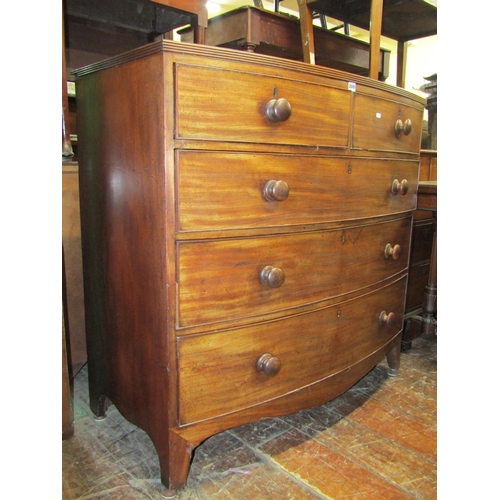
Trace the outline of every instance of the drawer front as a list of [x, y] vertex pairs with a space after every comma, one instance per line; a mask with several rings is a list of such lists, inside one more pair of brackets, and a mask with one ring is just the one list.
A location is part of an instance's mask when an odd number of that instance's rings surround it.
[[[179, 419], [181, 424], [194, 422], [237, 411], [266, 401], [307, 386], [329, 375], [348, 368], [358, 361], [380, 349], [402, 329], [406, 277], [394, 283], [368, 295], [325, 309], [283, 320], [265, 323], [246, 328], [193, 337], [179, 337], [178, 342], [179, 384]], [[391, 326], [379, 322], [382, 311], [395, 314]], [[265, 371], [278, 363], [277, 357], [282, 368], [275, 376], [267, 375]], [[274, 359], [268, 365], [262, 355], [270, 353]], [[259, 359], [264, 373], [258, 370]]]
[[180, 328], [260, 315], [323, 300], [357, 290], [385, 279], [407, 268], [410, 242], [411, 217], [389, 222], [338, 230], [265, 237], [178, 243], [178, 324]]
[[[178, 64], [175, 69], [176, 115], [176, 138], [187, 139], [322, 146], [348, 147], [351, 101], [351, 94], [347, 89], [347, 82], [339, 82], [346, 90], [309, 83], [225, 69], [192, 66]], [[266, 114], [266, 109], [271, 99], [286, 99], [291, 107], [291, 115], [285, 121], [271, 121]], [[269, 116], [279, 117], [280, 112], [272, 113], [271, 102], [268, 112]], [[203, 84], [203, 92], [199, 90]]]
[[[394, 214], [416, 209], [419, 161], [358, 159], [290, 155], [177, 151], [177, 176], [178, 230], [187, 231], [296, 225], [337, 221]], [[286, 184], [287, 192], [276, 193], [268, 187], [273, 180]], [[405, 179], [407, 183], [406, 195], [399, 189], [392, 192], [394, 181], [404, 184]]]
[[[423, 109], [418, 109], [403, 105], [395, 102], [363, 95], [355, 95], [353, 132], [352, 145], [355, 148], [384, 151], [395, 151], [416, 153], [420, 152], [422, 122], [423, 118]], [[396, 124], [399, 120], [403, 129], [398, 135], [396, 132]], [[411, 131], [404, 127], [407, 120], [411, 120]]]

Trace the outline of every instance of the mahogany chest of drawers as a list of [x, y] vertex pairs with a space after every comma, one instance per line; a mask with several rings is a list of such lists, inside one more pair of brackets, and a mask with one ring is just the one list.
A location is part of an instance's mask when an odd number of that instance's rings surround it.
[[148, 433], [158, 452], [164, 486], [177, 490], [185, 484], [193, 449], [204, 439], [227, 428], [325, 403], [348, 389], [386, 356], [393, 371], [398, 367], [405, 302], [413, 209], [416, 205], [423, 100], [403, 90], [348, 73], [267, 56], [163, 40], [77, 71], [82, 237], [91, 407], [101, 417], [111, 401], [125, 417]]

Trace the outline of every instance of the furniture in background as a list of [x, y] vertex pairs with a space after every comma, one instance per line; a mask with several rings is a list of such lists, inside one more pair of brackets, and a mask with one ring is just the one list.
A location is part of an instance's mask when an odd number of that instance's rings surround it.
[[[206, 35], [206, 44], [209, 45], [237, 49], [299, 61], [303, 60], [300, 22], [298, 18], [260, 8], [247, 6], [224, 13], [209, 20]], [[338, 69], [352, 73], [368, 76], [370, 51], [370, 47], [368, 43], [344, 35], [331, 30], [314, 27], [316, 50], [316, 64]], [[384, 82], [389, 74], [390, 51], [380, 48], [380, 55], [377, 78]], [[186, 28], [178, 32], [183, 42], [193, 42], [193, 28]]]
[[79, 67], [98, 62], [109, 57], [146, 44], [177, 27], [189, 24], [193, 26], [196, 42], [203, 43], [208, 17], [205, 0], [158, 0], [154, 2], [146, 0], [67, 0], [63, 3], [62, 18], [62, 101], [63, 116], [62, 151], [62, 230], [65, 259], [66, 286], [67, 342], [70, 364], [69, 377], [75, 376], [87, 360], [84, 317], [83, 282], [81, 251], [78, 174], [78, 153], [76, 99], [73, 91], [68, 92], [68, 82], [72, 83], [74, 79], [71, 71]]
[[[425, 288], [423, 311], [421, 319], [421, 334], [427, 337], [431, 337], [437, 333], [437, 321], [436, 317], [437, 313], [437, 228], [433, 236], [433, 241], [428, 282]], [[418, 208], [424, 210], [431, 210], [437, 217], [437, 181], [420, 181], [418, 188]]]
[[431, 150], [421, 150], [421, 164], [420, 168], [418, 204], [414, 217], [407, 297], [405, 312], [405, 321], [401, 348], [405, 351], [411, 348], [412, 341], [425, 331], [426, 336], [431, 336], [435, 327], [435, 319], [437, 295], [437, 263], [436, 256], [437, 210], [437, 151]]
[[67, 315], [67, 327], [69, 354], [71, 365], [70, 373], [73, 378], [87, 361], [87, 355], [85, 331], [85, 321], [81, 241], [80, 218], [79, 183], [78, 174], [78, 163], [74, 161], [64, 161], [62, 165], [62, 237], [64, 252], [65, 274], [65, 307]]
[[206, 1], [202, 0], [80, 0], [64, 0], [64, 20], [66, 36], [65, 44], [67, 69], [66, 80], [74, 80], [70, 72], [75, 69], [147, 44], [158, 38], [168, 37], [172, 30], [182, 26], [189, 25], [193, 26], [195, 43], [204, 43], [208, 17]]
[[315, 35], [312, 24], [313, 13], [323, 14], [343, 22], [370, 31], [370, 78], [378, 78], [381, 35], [398, 41], [397, 58], [397, 86], [405, 88], [405, 82], [407, 47], [409, 41], [437, 34], [437, 8], [424, 0], [298, 0], [301, 26], [304, 61], [315, 65], [316, 50]]
[[76, 71], [79, 130], [80, 190], [90, 398], [91, 411], [102, 418], [111, 401], [124, 417], [148, 433], [158, 452], [166, 497], [186, 483], [192, 451], [203, 440], [224, 429], [322, 404], [347, 390], [386, 356], [392, 375], [399, 366], [413, 212], [416, 207], [420, 142], [424, 100], [402, 89], [371, 79], [324, 67], [232, 50], [163, 40]]
[[74, 434], [73, 415], [73, 408], [70, 384], [68, 356], [67, 349], [66, 322], [64, 312], [64, 308], [63, 306], [62, 317], [62, 439], [64, 440], [69, 438]]
[[195, 41], [203, 44], [208, 15], [204, 0], [157, 0], [153, 2], [142, 0], [65, 0], [62, 4], [62, 219], [63, 273], [65, 277], [63, 284], [63, 335], [62, 400], [63, 440], [73, 435], [73, 419], [71, 391], [71, 380], [87, 361], [84, 309], [79, 203], [78, 150], [75, 95], [68, 91], [68, 83], [74, 79], [70, 72], [75, 68], [99, 61], [149, 42], [156, 36], [166, 36], [162, 33], [189, 23], [195, 27]]

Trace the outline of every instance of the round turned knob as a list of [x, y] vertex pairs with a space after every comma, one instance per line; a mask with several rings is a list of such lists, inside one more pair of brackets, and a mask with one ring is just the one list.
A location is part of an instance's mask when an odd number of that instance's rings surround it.
[[285, 121], [290, 117], [292, 109], [291, 108], [291, 104], [284, 98], [280, 98], [278, 99], [272, 99], [267, 103], [265, 112], [267, 119], [273, 122], [281, 122]]
[[282, 201], [286, 200], [289, 194], [289, 187], [287, 183], [283, 181], [279, 180], [269, 180], [265, 185], [263, 191], [264, 198], [268, 201]]
[[401, 248], [399, 244], [396, 244], [393, 248], [390, 243], [388, 243], [385, 248], [384, 253], [386, 259], [387, 259], [392, 256], [393, 260], [397, 260], [400, 256]]
[[392, 312], [386, 313], [386, 311], [382, 311], [380, 314], [379, 319], [379, 324], [383, 326], [384, 325], [388, 326], [386, 327], [393, 327], [396, 321], [396, 315]]
[[269, 353], [265, 353], [260, 356], [257, 362], [257, 370], [262, 373], [270, 377], [277, 375], [281, 368], [281, 360], [277, 357], [276, 357]]
[[400, 136], [402, 131], [403, 131], [404, 126], [402, 120], [400, 119], [398, 119], [395, 124], [395, 133], [396, 137], [398, 137]]
[[406, 195], [408, 191], [408, 181], [404, 178], [400, 183], [398, 179], [394, 179], [391, 188], [391, 193], [395, 195], [397, 194]]
[[412, 123], [410, 119], [407, 119], [404, 124], [403, 131], [403, 132], [405, 135], [409, 135], [412, 129]]
[[262, 284], [267, 286], [271, 288], [275, 288], [279, 287], [284, 283], [285, 277], [284, 271], [280, 268], [269, 265], [264, 267], [260, 273], [260, 280]]

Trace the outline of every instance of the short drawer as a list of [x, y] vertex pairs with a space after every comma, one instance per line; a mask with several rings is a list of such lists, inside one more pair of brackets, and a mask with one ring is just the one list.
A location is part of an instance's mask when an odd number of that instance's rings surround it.
[[[188, 139], [300, 145], [347, 147], [350, 121], [351, 94], [347, 89], [347, 82], [338, 82], [344, 89], [233, 70], [176, 64], [175, 69], [176, 122], [175, 138]], [[285, 99], [291, 107], [291, 115], [284, 120], [283, 101], [276, 103], [277, 99]]]
[[363, 95], [355, 94], [352, 148], [382, 151], [393, 151], [417, 153], [420, 151], [423, 114], [423, 108], [415, 108], [384, 99]]
[[406, 212], [416, 209], [419, 161], [399, 160], [380, 160], [288, 155], [178, 151], [176, 164], [178, 216], [177, 226], [179, 231], [188, 231], [298, 225], [346, 220]]
[[177, 243], [178, 272], [178, 324], [180, 328], [260, 315], [327, 299], [355, 291], [381, 281], [406, 269], [408, 265], [410, 239], [411, 217], [394, 221], [336, 230], [263, 237], [192, 242]]
[[[179, 418], [181, 425], [230, 413], [256, 405], [312, 384], [338, 371], [347, 369], [379, 349], [398, 334], [402, 327], [406, 277], [390, 285], [370, 294], [325, 309], [283, 320], [264, 323], [245, 328], [192, 337], [178, 337], [179, 391]], [[276, 375], [272, 374], [279, 364], [280, 370]]]

